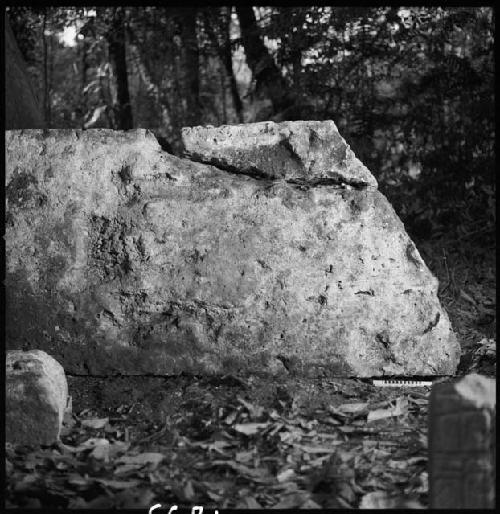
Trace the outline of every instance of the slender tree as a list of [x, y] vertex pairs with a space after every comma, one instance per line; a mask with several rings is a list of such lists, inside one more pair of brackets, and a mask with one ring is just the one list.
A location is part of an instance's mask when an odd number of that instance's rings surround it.
[[279, 69], [271, 56], [262, 39], [253, 8], [248, 5], [237, 5], [236, 10], [240, 24], [241, 35], [248, 66], [252, 72], [255, 82], [257, 95], [266, 96], [270, 99], [273, 107], [274, 115], [288, 108], [294, 103], [295, 99]]
[[41, 30], [42, 34], [41, 34], [43, 45], [43, 92], [44, 100], [43, 102], [45, 118], [49, 127], [51, 126], [50, 82], [49, 75], [49, 66], [48, 62], [49, 58], [48, 42], [47, 40], [49, 36], [46, 35], [48, 13], [45, 11], [43, 14], [43, 21]]
[[125, 32], [124, 11], [124, 7], [113, 7], [109, 14], [107, 8], [100, 8], [100, 14], [104, 16], [105, 20], [109, 22], [109, 27], [105, 34], [108, 45], [109, 53], [109, 58], [115, 78], [116, 92], [116, 102], [115, 111], [116, 129], [127, 130], [133, 128], [133, 120], [128, 81], [126, 55], [126, 43]]
[[7, 16], [5, 19], [5, 76], [8, 78], [5, 82], [5, 94], [6, 104], [5, 117], [6, 129], [41, 128], [45, 126], [44, 116], [37, 99], [28, 74], [25, 63], [11, 29]]
[[[222, 7], [220, 13], [210, 8], [204, 9], [204, 27], [213, 47], [217, 50], [219, 58], [224, 66], [227, 77], [229, 77], [231, 95], [238, 122], [242, 124], [244, 120], [243, 111], [243, 104], [238, 89], [233, 63], [232, 49], [230, 33], [232, 7]], [[215, 26], [219, 27], [219, 32], [220, 38], [217, 37], [217, 33], [214, 29]]]
[[200, 90], [199, 67], [199, 53], [197, 35], [197, 19], [198, 9], [190, 7], [181, 10], [178, 20], [182, 45], [182, 53], [184, 65], [184, 75], [183, 80], [185, 88], [186, 109], [185, 116], [185, 123], [188, 125], [198, 125], [201, 121]]

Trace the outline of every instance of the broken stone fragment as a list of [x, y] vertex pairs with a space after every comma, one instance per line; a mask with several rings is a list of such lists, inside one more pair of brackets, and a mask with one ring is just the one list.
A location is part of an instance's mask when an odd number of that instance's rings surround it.
[[220, 127], [202, 126], [184, 128], [181, 133], [186, 153], [191, 159], [217, 166], [230, 171], [268, 179], [283, 179], [308, 184], [345, 184], [357, 187], [377, 186], [376, 180], [365, 166], [357, 159], [347, 143], [339, 133], [333, 121], [289, 121], [277, 124], [271, 121], [250, 124], [226, 125]]
[[60, 430], [68, 400], [68, 387], [63, 367], [52, 357], [43, 351], [39, 350], [24, 351], [18, 350], [9, 350], [6, 356], [6, 441], [14, 444], [29, 445], [34, 446], [51, 444], [59, 439]]
[[476, 374], [472, 374], [453, 382], [438, 384], [432, 387], [429, 414], [429, 468], [430, 506], [434, 509], [489, 509], [495, 507], [496, 445], [496, 380]]

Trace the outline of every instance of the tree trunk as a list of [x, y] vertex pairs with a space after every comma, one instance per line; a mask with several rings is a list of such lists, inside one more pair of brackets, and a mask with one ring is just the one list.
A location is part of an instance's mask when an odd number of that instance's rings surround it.
[[228, 9], [226, 23], [226, 43], [223, 50], [224, 54], [224, 58], [223, 58], [227, 73], [230, 78], [231, 94], [233, 99], [234, 107], [236, 111], [239, 123], [243, 123], [243, 106], [241, 98], [238, 91], [236, 79], [233, 67], [232, 53], [230, 32], [231, 22], [231, 15], [232, 9], [230, 6]]
[[228, 123], [227, 116], [226, 95], [226, 83], [225, 79], [224, 74], [221, 69], [221, 72], [219, 76], [220, 80], [221, 93], [222, 109], [222, 121], [223, 125]]
[[7, 17], [5, 19], [5, 78], [5, 129], [41, 128], [45, 127], [45, 122], [42, 109], [40, 107], [30, 80], [25, 63], [14, 36]]
[[116, 117], [116, 129], [125, 130], [133, 128], [133, 120], [128, 83], [125, 38], [124, 16], [123, 7], [114, 7], [113, 11], [110, 29], [106, 32], [106, 37], [108, 44], [110, 61], [115, 78], [116, 86]]
[[273, 114], [276, 114], [291, 106], [294, 102], [294, 97], [288, 89], [287, 85], [280, 71], [262, 40], [253, 9], [250, 5], [237, 5], [236, 9], [240, 24], [241, 35], [245, 52], [247, 63], [252, 73], [256, 83], [256, 93], [259, 95], [266, 95], [271, 101], [273, 108]]
[[89, 67], [87, 56], [88, 56], [88, 44], [86, 34], [82, 43], [81, 50], [82, 54], [81, 55], [82, 60], [81, 63], [81, 106], [81, 120], [82, 128], [84, 128], [85, 122], [85, 117], [88, 111], [88, 98], [87, 79], [87, 75]]
[[44, 114], [47, 125], [49, 128], [51, 125], [50, 98], [49, 72], [48, 55], [48, 48], [46, 32], [47, 16], [46, 11], [43, 16], [42, 33], [41, 35], [43, 44], [43, 78], [44, 104]]
[[190, 8], [182, 9], [179, 16], [179, 20], [181, 27], [181, 39], [183, 48], [184, 74], [183, 81], [185, 89], [186, 108], [185, 117], [185, 123], [189, 126], [198, 125], [201, 120], [201, 109], [199, 96], [200, 92], [199, 69], [199, 51], [197, 37], [197, 14], [198, 8]]
[[[179, 116], [177, 87], [174, 88], [176, 94], [169, 94], [168, 90], [158, 81], [158, 74], [153, 62], [148, 57], [148, 46], [142, 43], [132, 27], [128, 25], [127, 32], [130, 43], [130, 47], [132, 59], [135, 63], [138, 72], [147, 89], [148, 93], [152, 95], [156, 104], [158, 111], [158, 119], [164, 128], [165, 121], [163, 117], [163, 111], [167, 113], [168, 121], [167, 125], [171, 125], [168, 135], [169, 141], [160, 135], [160, 131], [152, 127], [150, 127], [164, 150], [175, 155], [179, 155], [182, 151], [182, 144], [180, 134], [180, 130], [182, 126], [181, 116]], [[176, 61], [171, 52], [164, 55], [164, 62], [158, 63], [170, 70], [171, 81], [176, 83], [174, 67], [171, 63]]]
[[[213, 10], [208, 8], [204, 10], [204, 14], [205, 28], [210, 39], [214, 47], [217, 51], [220, 59], [224, 65], [226, 73], [230, 81], [230, 89], [234, 107], [239, 123], [243, 123], [244, 119], [243, 114], [243, 106], [241, 98], [238, 91], [236, 79], [233, 67], [232, 53], [230, 33], [231, 13], [232, 7], [226, 7], [226, 16], [223, 16], [224, 13], [213, 12]], [[223, 41], [221, 45], [212, 26], [216, 23], [221, 26], [222, 38]]]

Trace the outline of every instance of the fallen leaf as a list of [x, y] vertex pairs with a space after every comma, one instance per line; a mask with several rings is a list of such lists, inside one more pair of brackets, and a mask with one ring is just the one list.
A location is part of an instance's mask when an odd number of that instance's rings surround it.
[[78, 487], [79, 489], [86, 488], [90, 487], [94, 480], [93, 478], [90, 478], [86, 476], [84, 477], [77, 473], [72, 473], [68, 475], [66, 479], [69, 484]]
[[104, 428], [107, 423], [109, 422], [109, 418], [107, 417], [105, 418], [98, 418], [81, 420], [81, 424], [83, 427], [95, 429], [100, 429]]
[[299, 491], [287, 495], [271, 508], [274, 509], [287, 509], [300, 507], [307, 502], [311, 500], [309, 492], [304, 491]]
[[419, 509], [424, 508], [419, 502], [405, 497], [392, 495], [384, 491], [376, 491], [374, 492], [370, 492], [363, 496], [359, 508], [362, 509], [374, 509], [415, 508]]
[[187, 480], [186, 483], [181, 486], [176, 486], [172, 487], [172, 492], [174, 493], [178, 500], [184, 503], [191, 503], [196, 498], [196, 494], [191, 480]]
[[99, 444], [97, 444], [91, 452], [89, 456], [97, 460], [102, 460], [105, 462], [109, 462], [109, 456], [110, 444], [108, 440], [104, 439], [99, 439]]
[[307, 468], [314, 468], [324, 465], [322, 464], [330, 458], [330, 454], [323, 456], [309, 462]]
[[214, 491], [207, 490], [206, 493], [209, 498], [215, 502], [220, 502], [220, 501], [223, 497], [222, 495], [212, 492]]
[[220, 494], [227, 490], [232, 486], [234, 482], [231, 480], [220, 480], [222, 481], [217, 481], [213, 482], [209, 481], [203, 482], [206, 488], [208, 488], [207, 491], [212, 489], [212, 491]]
[[242, 433], [248, 436], [257, 434], [261, 430], [268, 427], [270, 425], [267, 423], [240, 423], [234, 425], [234, 429], [238, 432]]
[[149, 489], [133, 490], [128, 489], [115, 495], [114, 500], [117, 509], [143, 509], [148, 508], [155, 503], [153, 499], [157, 496], [152, 490], [148, 488]]
[[252, 496], [248, 496], [239, 500], [235, 507], [237, 509], [262, 509], [262, 507], [260, 503]]
[[409, 401], [419, 406], [423, 406], [424, 407], [428, 405], [429, 401], [428, 399], [420, 398], [415, 398], [411, 397], [410, 396]]
[[279, 422], [274, 425], [274, 427], [268, 432], [268, 436], [271, 437], [275, 435], [277, 433], [284, 428], [285, 428], [285, 424], [281, 422]]
[[14, 490], [17, 492], [24, 492], [38, 490], [42, 486], [42, 482], [41, 477], [37, 474], [27, 474], [19, 481], [14, 484]]
[[103, 485], [112, 489], [118, 490], [130, 488], [135, 487], [140, 484], [140, 480], [124, 480], [124, 481], [109, 479], [96, 478], [95, 481]]
[[[308, 445], [297, 444], [293, 444], [293, 447], [302, 451], [309, 454], [320, 454], [333, 453], [337, 450], [332, 447], [324, 447]], [[341, 441], [333, 441], [330, 444], [334, 446], [340, 445], [344, 443]]]
[[122, 465], [119, 465], [115, 468], [114, 473], [117, 476], [127, 475], [130, 473], [140, 470], [142, 466], [137, 464], [126, 464]]
[[408, 461], [404, 461], [392, 460], [392, 459], [387, 461], [387, 464], [390, 468], [398, 470], [403, 470], [408, 468]]
[[407, 463], [410, 465], [420, 464], [427, 463], [428, 459], [424, 456], [419, 456], [421, 457], [412, 457], [408, 459], [407, 458]]
[[367, 423], [378, 420], [390, 417], [396, 417], [407, 413], [408, 407], [408, 399], [399, 397], [396, 400], [396, 404], [394, 407], [390, 407], [386, 409], [377, 409], [369, 411], [367, 418]]
[[252, 451], [246, 451], [244, 452], [237, 452], [235, 456], [235, 459], [239, 462], [246, 463], [250, 462], [253, 458], [254, 456], [254, 452]]
[[132, 456], [123, 456], [118, 459], [116, 463], [120, 464], [138, 466], [150, 465], [155, 468], [157, 467], [164, 458], [164, 456], [162, 453], [152, 452], [147, 452]]
[[72, 499], [68, 505], [68, 509], [99, 509], [105, 511], [110, 510], [115, 507], [114, 499], [108, 496], [102, 495], [95, 498], [88, 502], [86, 502], [83, 498], [79, 497]]
[[280, 484], [289, 480], [295, 476], [295, 471], [292, 469], [286, 469], [277, 474], [277, 479]]
[[342, 424], [342, 421], [339, 420], [332, 416], [327, 416], [329, 417], [324, 417], [318, 420], [321, 422], [321, 423], [334, 426], [337, 426]]
[[114, 458], [118, 455], [126, 452], [130, 447], [130, 442], [114, 441], [110, 444], [109, 451], [109, 455], [112, 460]]
[[388, 451], [383, 449], [375, 448], [371, 450], [371, 458], [374, 459], [384, 459], [390, 456], [391, 452]]
[[226, 417], [224, 421], [226, 424], [231, 425], [232, 425], [238, 416], [238, 412], [236, 411], [231, 411]]
[[383, 491], [376, 491], [365, 494], [362, 498], [359, 507], [361, 509], [381, 509], [394, 508], [394, 501], [391, 496], [387, 492]]
[[299, 507], [302, 509], [321, 509], [322, 507], [320, 505], [310, 498], [309, 498]]
[[66, 454], [64, 455], [58, 456], [58, 457], [54, 459], [54, 461], [56, 469], [61, 470], [67, 470], [71, 468], [77, 468], [80, 462], [76, 459], [70, 454]]
[[352, 505], [356, 500], [356, 496], [353, 490], [352, 484], [343, 480], [337, 483], [337, 494], [340, 498], [345, 500], [349, 504], [348, 507]]
[[351, 433], [359, 430], [358, 428], [350, 426], [341, 426], [337, 429], [345, 433]]
[[354, 478], [354, 477], [350, 479], [350, 484], [353, 491], [358, 494], [365, 494], [365, 490], [357, 484]]
[[336, 409], [337, 411], [341, 411], [343, 413], [354, 414], [359, 413], [363, 411], [367, 408], [368, 404], [369, 403], [363, 402], [365, 403], [355, 403], [343, 404], [337, 407]]
[[202, 442], [201, 447], [210, 451], [216, 451], [223, 454], [224, 453], [223, 451], [225, 448], [233, 446], [233, 443], [228, 441], [222, 440], [218, 440], [208, 443], [203, 443]]
[[429, 490], [428, 477], [428, 473], [427, 471], [423, 471], [418, 477], [418, 486], [415, 490], [415, 492], [423, 494], [427, 494]]
[[73, 428], [76, 424], [75, 418], [72, 414], [70, 410], [67, 410], [64, 412], [62, 425], [60, 435], [63, 436], [70, 434]]
[[267, 484], [274, 479], [266, 468], [251, 468], [242, 464], [229, 460], [216, 460], [211, 463], [211, 465], [216, 466], [222, 466], [229, 467], [241, 475], [256, 482], [265, 483]]
[[427, 434], [423, 433], [419, 433], [418, 436], [418, 441], [421, 446], [422, 449], [427, 449], [428, 447], [428, 438]]
[[259, 418], [263, 413], [264, 412], [264, 408], [260, 406], [255, 406], [249, 402], [241, 398], [238, 398], [238, 400], [248, 411], [251, 416], [255, 418]]
[[[101, 438], [91, 438], [82, 443], [77, 447], [74, 450], [75, 453], [79, 453], [83, 451], [90, 450], [92, 450], [98, 446], [101, 446], [107, 444], [109, 445], [109, 441], [107, 439]], [[73, 450], [68, 450], [71, 451]]]
[[477, 304], [476, 300], [475, 300], [462, 289], [460, 291], [460, 296], [466, 300], [474, 305], [478, 305]]
[[344, 463], [348, 462], [353, 459], [357, 450], [362, 448], [362, 446], [358, 447], [347, 450], [337, 449], [334, 456], [334, 461], [339, 461], [343, 463]]

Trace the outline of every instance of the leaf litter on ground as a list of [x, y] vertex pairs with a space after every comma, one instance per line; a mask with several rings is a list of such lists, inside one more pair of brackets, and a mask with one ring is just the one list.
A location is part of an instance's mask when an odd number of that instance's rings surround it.
[[[26, 497], [38, 497], [43, 508], [56, 504], [65, 508], [113, 508], [171, 499], [187, 504], [200, 498], [206, 505], [247, 508], [294, 507], [323, 508], [328, 507], [357, 508], [369, 492], [403, 490], [408, 497], [413, 496], [426, 505], [428, 488], [425, 478], [427, 389], [382, 391], [354, 380], [314, 381], [286, 384], [292, 402], [277, 401], [271, 392], [279, 389], [271, 383], [246, 383], [243, 398], [238, 382], [228, 385], [183, 378], [179, 387], [172, 387], [184, 409], [171, 409], [165, 414], [163, 424], [155, 425], [150, 420], [155, 408], [154, 403], [128, 408], [121, 398], [115, 408], [92, 406], [73, 416], [74, 424], [62, 437], [62, 443], [51, 448], [23, 450], [12, 446], [8, 447], [8, 473], [7, 496], [10, 505], [26, 506]], [[242, 497], [239, 493], [244, 483], [249, 490]], [[53, 491], [44, 496], [39, 492], [43, 489]], [[278, 397], [283, 398], [283, 385]], [[75, 387], [74, 400], [79, 395]]]

